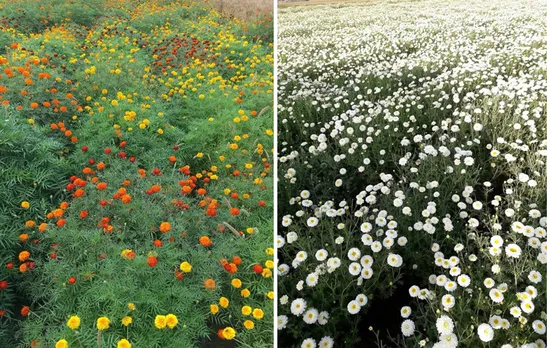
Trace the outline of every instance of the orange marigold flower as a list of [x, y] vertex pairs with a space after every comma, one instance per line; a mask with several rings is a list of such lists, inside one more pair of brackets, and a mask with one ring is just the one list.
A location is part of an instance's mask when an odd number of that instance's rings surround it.
[[56, 209], [53, 211], [53, 215], [55, 218], [59, 218], [63, 216], [64, 212], [62, 209]]
[[204, 287], [207, 289], [214, 290], [216, 286], [216, 284], [214, 280], [209, 278], [210, 279], [206, 279], [204, 283]]
[[105, 190], [107, 188], [107, 184], [103, 182], [101, 182], [97, 184], [97, 189], [100, 190]]
[[160, 225], [160, 232], [165, 233], [170, 231], [171, 230], [171, 226], [169, 222], [162, 222]]
[[234, 256], [232, 260], [232, 262], [238, 266], [241, 265], [242, 261], [242, 259], [238, 256]]
[[200, 244], [205, 247], [209, 247], [212, 246], [212, 242], [208, 236], [201, 236], [199, 240]]
[[127, 204], [131, 202], [131, 196], [127, 194], [126, 194], [121, 197], [121, 199], [122, 203]]
[[23, 262], [29, 259], [30, 255], [30, 252], [26, 251], [22, 251], [20, 252], [18, 257], [21, 262]]

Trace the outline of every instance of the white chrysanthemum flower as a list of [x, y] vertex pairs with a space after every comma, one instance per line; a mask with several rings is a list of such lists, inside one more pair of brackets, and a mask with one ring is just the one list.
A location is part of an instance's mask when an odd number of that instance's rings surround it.
[[405, 319], [401, 325], [401, 329], [402, 333], [405, 337], [409, 337], [413, 335], [415, 330], [415, 322], [409, 319]]
[[409, 295], [414, 298], [418, 297], [420, 290], [420, 288], [418, 286], [414, 285], [409, 288]]
[[360, 258], [361, 254], [360, 250], [357, 248], [351, 248], [348, 252], [348, 259], [352, 261], [356, 261]]
[[284, 295], [279, 298], [279, 301], [281, 305], [285, 305], [287, 304], [289, 299], [287, 295]]
[[402, 319], [403, 318], [409, 318], [412, 312], [411, 307], [407, 306], [403, 306], [400, 311]]
[[492, 301], [496, 303], [499, 303], [503, 302], [504, 298], [504, 297], [503, 293], [499, 290], [495, 288], [494, 288], [490, 290], [489, 295]]
[[360, 264], [356, 262], [352, 262], [348, 267], [349, 272], [352, 276], [356, 276], [360, 274], [362, 268]]
[[287, 327], [286, 326], [288, 322], [288, 317], [285, 315], [279, 315], [277, 318], [278, 330], [282, 330]]
[[310, 273], [306, 278], [306, 283], [308, 287], [313, 287], [317, 285], [319, 277], [318, 278], [318, 274], [314, 273]]
[[442, 297], [441, 302], [444, 308], [446, 309], [450, 309], [454, 307], [455, 305], [455, 300], [454, 296], [450, 295], [451, 294], [447, 294]]
[[324, 311], [323, 311], [319, 313], [318, 322], [318, 324], [322, 325], [326, 325], [330, 316], [328, 312]]
[[327, 259], [328, 255], [328, 252], [324, 249], [319, 249], [315, 254], [316, 259], [321, 262]]
[[477, 330], [480, 339], [484, 342], [489, 342], [493, 339], [494, 335], [494, 331], [492, 327], [488, 324], [484, 323], [480, 324]]
[[298, 236], [296, 232], [288, 232], [286, 236], [287, 238], [287, 243], [291, 244], [298, 240]]
[[303, 321], [308, 324], [313, 324], [317, 321], [319, 313], [317, 309], [313, 308], [309, 308], [304, 314], [303, 317]]
[[533, 270], [529, 273], [528, 278], [532, 283], [537, 284], [542, 282], [542, 277], [541, 273], [534, 270]]
[[512, 243], [510, 244], [508, 244], [505, 249], [506, 255], [509, 257], [515, 258], [519, 258], [521, 255], [522, 251], [520, 247], [516, 244]]
[[454, 324], [452, 319], [446, 315], [442, 315], [442, 316], [438, 318], [436, 322], [436, 326], [437, 330], [440, 335], [447, 335], [452, 333], [454, 328]]
[[320, 220], [315, 217], [311, 217], [307, 219], [307, 226], [310, 227], [314, 227], [318, 225], [319, 221]]
[[347, 309], [350, 314], [356, 314], [360, 311], [361, 307], [357, 301], [355, 300], [353, 300], [349, 302], [347, 306]]
[[539, 335], [544, 335], [546, 332], [546, 326], [544, 322], [540, 320], [536, 320], [532, 323], [532, 327], [535, 332]]
[[311, 338], [306, 338], [302, 343], [301, 348], [315, 348], [317, 347], [316, 342], [315, 340]]
[[318, 348], [332, 348], [334, 345], [334, 341], [330, 336], [326, 336], [322, 338], [319, 343]]
[[302, 298], [298, 298], [294, 300], [293, 300], [291, 304], [291, 313], [296, 316], [300, 316], [306, 309], [306, 301]]
[[497, 315], [494, 315], [490, 318], [489, 323], [493, 329], [498, 329], [502, 328], [502, 319], [501, 317]]
[[522, 315], [522, 312], [520, 308], [515, 306], [511, 308], [510, 309], [510, 313], [513, 317], [518, 318]]
[[387, 260], [388, 265], [392, 267], [397, 268], [401, 266], [403, 262], [403, 260], [401, 256], [397, 254], [389, 254]]

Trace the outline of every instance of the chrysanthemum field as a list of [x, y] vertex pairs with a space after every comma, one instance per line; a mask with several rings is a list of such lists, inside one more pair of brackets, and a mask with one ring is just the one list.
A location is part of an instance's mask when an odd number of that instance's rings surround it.
[[279, 230], [277, 238], [279, 257], [279, 338], [281, 347], [527, 347], [545, 347], [547, 315], [547, 162], [547, 4], [543, 1], [448, 1], [429, 0], [377, 2], [350, 5], [293, 7], [279, 10]]
[[221, 347], [271, 347], [273, 340], [273, 104], [273, 25], [271, 13], [258, 13], [245, 21], [219, 13], [206, 3], [189, 0], [7, 0], [0, 3], [0, 347], [93, 347], [142, 348]]

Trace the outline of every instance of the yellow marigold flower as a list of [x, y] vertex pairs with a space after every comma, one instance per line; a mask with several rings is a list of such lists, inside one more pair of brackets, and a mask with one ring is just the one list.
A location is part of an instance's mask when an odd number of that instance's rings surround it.
[[126, 339], [121, 339], [117, 344], [117, 348], [131, 348], [131, 343]]
[[259, 320], [263, 318], [264, 317], [264, 313], [261, 309], [257, 308], [255, 308], [252, 313], [254, 318]]
[[268, 298], [273, 300], [274, 298], [274, 293], [275, 292], [271, 291], [267, 293], [267, 296]]
[[203, 157], [203, 153], [202, 152], [198, 152], [196, 155], [197, 158], [202, 158]]
[[205, 95], [204, 94], [200, 94], [199, 97], [199, 99], [204, 99], [205, 97]]
[[210, 307], [210, 311], [213, 315], [217, 313], [218, 313], [219, 309], [219, 307], [215, 304], [211, 304]]
[[250, 292], [247, 288], [242, 290], [241, 291], [241, 296], [245, 298], [248, 298], [250, 296]]
[[272, 271], [270, 269], [266, 268], [264, 269], [263, 270], [262, 275], [264, 278], [268, 278], [272, 276]]
[[139, 124], [139, 126], [140, 129], [145, 129], [146, 127], [147, 126], [143, 123]]
[[272, 248], [267, 248], [266, 250], [266, 254], [270, 255], [274, 255], [274, 249]]
[[161, 329], [165, 328], [167, 323], [166, 322], [166, 317], [163, 315], [157, 315], [154, 322], [156, 328]]
[[225, 189], [224, 190], [224, 194], [227, 195], [231, 193], [231, 190], [227, 188]]
[[220, 306], [223, 308], [227, 308], [229, 305], [229, 300], [225, 297], [221, 297], [219, 301]]
[[238, 111], [238, 113], [240, 116], [245, 114], [245, 111], [241, 109]]
[[176, 316], [177, 315], [171, 314], [167, 314], [166, 317], [166, 325], [171, 329], [172, 329], [178, 324], [178, 320]]
[[183, 261], [180, 266], [180, 270], [186, 273], [187, 273], [191, 272], [192, 268], [192, 265], [186, 261]]
[[122, 318], [122, 324], [127, 327], [128, 326], [133, 322], [133, 321], [132, 317], [128, 316], [124, 316], [126, 317]]
[[111, 103], [111, 105], [116, 106], [118, 105], [118, 101], [116, 100], [112, 100]]
[[231, 282], [232, 286], [236, 288], [240, 288], [242, 285], [242, 283], [240, 279], [236, 278], [234, 278]]
[[105, 330], [109, 328], [110, 320], [106, 317], [101, 317], [97, 319], [97, 326], [98, 330]]
[[228, 340], [232, 340], [236, 335], [236, 331], [232, 328], [230, 327], [226, 327], [222, 332], [223, 337]]
[[219, 156], [219, 160], [222, 161], [226, 160], [225, 159], [225, 156]]
[[128, 303], [128, 308], [131, 310], [135, 310], [136, 308], [135, 304], [133, 303]]
[[161, 135], [161, 134], [165, 133], [164, 132], [161, 128], [157, 130], [157, 133]]
[[235, 117], [233, 120], [234, 123], [238, 123], [242, 121], [241, 120], [239, 117]]
[[265, 131], [266, 135], [271, 136], [274, 134], [273, 130], [269, 129], [268, 129]]
[[68, 342], [64, 339], [60, 339], [62, 340], [57, 341], [55, 345], [55, 348], [68, 348]]
[[80, 326], [80, 318], [77, 316], [71, 316], [67, 322], [67, 326], [72, 329], [75, 330]]
[[254, 328], [254, 322], [250, 320], [246, 320], [245, 322], [244, 320], [244, 325], [246, 329], [250, 330]]
[[269, 269], [272, 269], [274, 266], [274, 262], [272, 260], [268, 260], [265, 262], [265, 266]]
[[249, 306], [243, 306], [241, 309], [241, 313], [245, 316], [247, 316], [251, 314], [252, 312], [252, 308]]
[[253, 168], [253, 164], [251, 163], [246, 163], [245, 166], [246, 169], [252, 169]]
[[27, 120], [28, 124], [32, 125], [36, 124], [35, 123], [34, 119], [30, 118], [28, 119]]
[[24, 209], [28, 209], [30, 206], [29, 202], [25, 201], [24, 200], [21, 204], [21, 207]]

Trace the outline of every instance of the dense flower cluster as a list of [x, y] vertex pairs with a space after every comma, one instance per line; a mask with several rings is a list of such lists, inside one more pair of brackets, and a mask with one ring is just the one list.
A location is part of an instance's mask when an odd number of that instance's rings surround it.
[[[487, 343], [497, 347], [545, 347], [547, 314], [546, 287], [547, 261], [546, 130], [547, 85], [545, 77], [547, 39], [544, 32], [546, 5], [521, 1], [427, 1], [361, 6], [325, 6], [280, 10], [279, 35], [279, 132], [280, 226], [276, 244], [279, 249], [279, 341], [304, 347], [349, 346], [360, 337], [347, 328], [370, 315], [371, 303], [390, 297], [396, 289], [405, 288], [398, 295], [406, 304], [390, 313], [400, 329], [389, 333], [401, 347], [477, 347]], [[372, 326], [371, 331], [383, 330], [386, 341], [385, 327]]]

